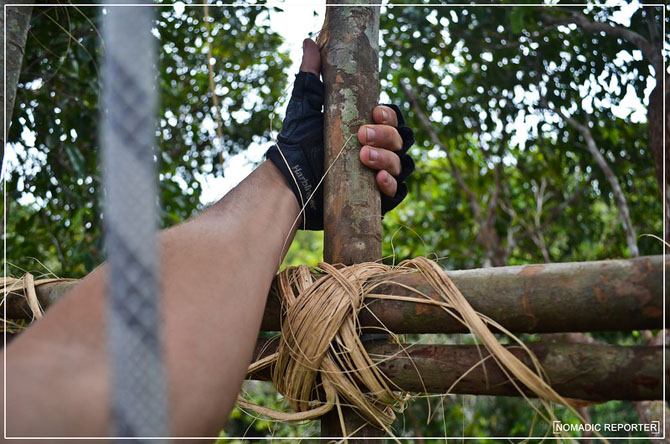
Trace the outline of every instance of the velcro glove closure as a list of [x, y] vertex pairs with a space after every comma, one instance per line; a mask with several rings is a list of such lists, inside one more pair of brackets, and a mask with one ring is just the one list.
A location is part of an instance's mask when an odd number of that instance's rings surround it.
[[[324, 87], [318, 76], [308, 72], [300, 72], [296, 77], [292, 94], [277, 142], [268, 151], [266, 156], [281, 171], [294, 194], [300, 207], [304, 209], [304, 218], [301, 227], [310, 230], [323, 230], [323, 186], [316, 187], [323, 175], [324, 164], [323, 121]], [[397, 152], [401, 161], [401, 174], [394, 176], [398, 184], [395, 196], [391, 197], [381, 194], [382, 215], [394, 208], [407, 196], [408, 190], [404, 181], [415, 169], [414, 161], [407, 152], [414, 142], [414, 134], [411, 128], [407, 127], [400, 108], [395, 105], [384, 105], [393, 109], [396, 114], [398, 122], [397, 130], [403, 140], [402, 149]]]

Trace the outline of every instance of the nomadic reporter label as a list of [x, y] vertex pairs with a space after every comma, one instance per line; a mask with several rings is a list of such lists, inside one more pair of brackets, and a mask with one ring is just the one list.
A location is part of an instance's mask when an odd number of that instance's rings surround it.
[[653, 421], [649, 423], [606, 423], [602, 424], [580, 423], [564, 423], [557, 420], [552, 422], [552, 430], [554, 434], [568, 433], [573, 432], [593, 432], [605, 434], [610, 433], [622, 433], [620, 432], [631, 433], [640, 432], [657, 435], [661, 435], [662, 431], [660, 425], [660, 421]]

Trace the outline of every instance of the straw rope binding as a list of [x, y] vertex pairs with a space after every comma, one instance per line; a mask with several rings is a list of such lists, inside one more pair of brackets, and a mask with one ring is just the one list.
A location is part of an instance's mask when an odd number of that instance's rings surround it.
[[[277, 352], [251, 364], [248, 370], [250, 374], [269, 367], [276, 388], [287, 400], [293, 412], [281, 412], [255, 404], [242, 397], [238, 397], [238, 406], [277, 420], [299, 420], [314, 419], [335, 408], [345, 405], [352, 406], [370, 423], [392, 435], [390, 428], [396, 413], [401, 412], [411, 396], [400, 391], [379, 369], [374, 359], [368, 355], [360, 338], [361, 327], [358, 321], [358, 313], [366, 307], [365, 298], [410, 299], [414, 302], [437, 305], [465, 324], [523, 395], [522, 386], [532, 391], [543, 402], [544, 412], [534, 407], [545, 421], [555, 420], [550, 402], [560, 403], [568, 407], [577, 417], [582, 418], [568, 400], [559, 395], [550, 385], [537, 359], [521, 341], [493, 320], [475, 311], [439, 265], [422, 257], [401, 262], [396, 268], [377, 263], [365, 263], [344, 267], [320, 262], [317, 276], [305, 265], [287, 269], [278, 276], [278, 290], [284, 314]], [[375, 294], [375, 290], [382, 285], [394, 284], [392, 279], [400, 274], [419, 272], [431, 285], [438, 299], [417, 291], [415, 298]], [[502, 346], [489, 327], [502, 331], [525, 350], [533, 364], [531, 369]], [[396, 336], [389, 332], [393, 340], [398, 342]]]
[[[343, 405], [352, 407], [371, 424], [383, 429], [392, 436], [390, 428], [397, 415], [413, 397], [397, 388], [377, 366], [385, 357], [369, 356], [360, 338], [361, 328], [357, 317], [371, 299], [392, 299], [439, 306], [469, 329], [490, 354], [485, 360], [493, 360], [525, 398], [523, 387], [535, 393], [545, 408], [541, 411], [533, 405], [540, 417], [549, 423], [555, 419], [550, 402], [563, 404], [581, 420], [581, 416], [575, 408], [580, 401], [564, 398], [552, 389], [537, 358], [517, 337], [493, 320], [475, 311], [439, 265], [423, 257], [405, 261], [394, 267], [378, 263], [367, 263], [345, 266], [320, 263], [316, 273], [306, 265], [288, 268], [278, 275], [278, 289], [283, 315], [281, 334], [277, 351], [251, 364], [248, 369], [249, 375], [269, 367], [276, 389], [284, 396], [293, 412], [278, 411], [258, 405], [242, 397], [237, 402], [239, 407], [276, 420], [297, 421], [316, 419], [334, 408], [339, 411]], [[0, 282], [5, 298], [11, 293], [25, 297], [35, 320], [43, 316], [36, 289], [40, 285], [70, 281], [75, 279], [34, 279], [33, 274], [27, 273], [21, 278], [6, 277]], [[398, 285], [395, 281], [398, 275], [419, 272], [432, 287], [433, 297], [412, 288], [406, 288], [415, 293], [414, 297], [377, 293], [379, 286]], [[526, 351], [533, 365], [528, 367], [500, 344], [490, 327], [505, 334]], [[400, 342], [392, 332], [387, 331], [394, 342]], [[14, 326], [6, 323], [4, 328], [14, 330]]]

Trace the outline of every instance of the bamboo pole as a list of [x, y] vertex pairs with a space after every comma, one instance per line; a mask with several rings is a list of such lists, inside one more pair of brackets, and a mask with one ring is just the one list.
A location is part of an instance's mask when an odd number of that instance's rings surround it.
[[[319, 40], [323, 44], [321, 55], [325, 94], [324, 142], [325, 154], [325, 170], [332, 166], [324, 181], [324, 261], [331, 263], [352, 264], [380, 260], [382, 236], [381, 227], [381, 206], [379, 193], [376, 186], [374, 173], [361, 164], [359, 158], [360, 145], [357, 138], [358, 127], [370, 122], [373, 108], [377, 105], [379, 92], [379, 72], [378, 50], [380, 6], [361, 6], [367, 2], [360, 0], [337, 0], [339, 7], [327, 7], [326, 18]], [[380, 430], [367, 425], [352, 409], [343, 409], [342, 413], [344, 420], [342, 424], [336, 409], [321, 419], [321, 435], [325, 437], [343, 436], [368, 437], [383, 436]], [[382, 440], [367, 440], [368, 444]], [[364, 442], [355, 439], [349, 442]]]
[[[611, 345], [539, 342], [526, 345], [536, 356], [543, 367], [553, 388], [561, 395], [568, 398], [599, 402], [613, 400], [663, 400], [663, 346], [621, 346]], [[365, 345], [370, 357], [379, 362], [379, 368], [398, 387], [404, 391], [418, 392], [485, 395], [500, 396], [521, 396], [508, 377], [492, 359], [486, 359], [484, 367], [478, 363], [489, 355], [486, 350], [472, 345], [445, 345], [393, 344], [376, 342]], [[271, 353], [276, 350], [276, 340], [274, 346], [265, 339], [258, 342], [254, 359]], [[533, 366], [527, 355], [519, 346], [507, 347], [527, 365]], [[269, 380], [269, 371], [252, 375], [251, 379]], [[533, 393], [525, 391], [526, 396], [534, 397]], [[666, 375], [670, 375], [670, 369], [665, 369]]]
[[[502, 267], [446, 272], [476, 310], [500, 323], [514, 333], [542, 333], [588, 331], [627, 331], [639, 329], [662, 329], [663, 305], [663, 257], [659, 255], [631, 259]], [[453, 333], [466, 332], [463, 326], [439, 308], [408, 302], [378, 300], [370, 302], [369, 309], [360, 313], [359, 318], [364, 327], [377, 326], [379, 320], [390, 330], [396, 333]], [[41, 306], [45, 310], [73, 286], [76, 282], [53, 282], [37, 286], [36, 293]], [[8, 292], [6, 300], [8, 319], [31, 319], [32, 315], [23, 291]], [[281, 309], [273, 286], [271, 290], [262, 325], [263, 331], [279, 331]], [[396, 279], [398, 283], [430, 294], [427, 284], [417, 275], [407, 275]], [[394, 294], [412, 296], [411, 292], [400, 286], [388, 286], [382, 291]]]

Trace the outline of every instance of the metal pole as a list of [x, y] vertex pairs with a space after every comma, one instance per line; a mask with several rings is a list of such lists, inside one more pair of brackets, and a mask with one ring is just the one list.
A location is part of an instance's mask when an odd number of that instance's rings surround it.
[[[351, 264], [380, 260], [382, 238], [380, 197], [375, 182], [374, 173], [359, 162], [360, 145], [357, 138], [358, 129], [362, 123], [370, 123], [372, 111], [378, 102], [379, 86], [378, 46], [380, 6], [360, 6], [366, 2], [359, 0], [337, 0], [337, 4], [345, 6], [328, 7], [324, 30], [326, 43], [322, 51], [322, 67], [325, 89], [325, 106], [324, 139], [326, 169], [335, 162], [324, 181], [324, 261], [331, 263]], [[372, 426], [363, 426], [366, 422], [352, 409], [343, 409], [346, 431], [345, 436], [351, 434], [362, 426], [361, 430], [355, 433], [355, 437], [374, 437], [383, 436], [383, 432]], [[325, 437], [343, 436], [337, 411], [333, 411], [321, 419], [321, 434]], [[363, 440], [352, 439], [348, 442], [362, 442]], [[382, 440], [366, 440], [367, 444]]]
[[165, 375], [163, 367], [157, 280], [158, 274], [156, 231], [157, 221], [157, 177], [154, 158], [156, 98], [154, 83], [154, 67], [156, 59], [155, 38], [150, 34], [153, 23], [153, 7], [107, 6], [104, 10], [104, 37], [105, 47], [102, 144], [106, 197], [104, 219], [109, 272], [108, 328], [111, 374], [111, 409], [114, 435], [120, 437], [164, 437], [169, 435]]

